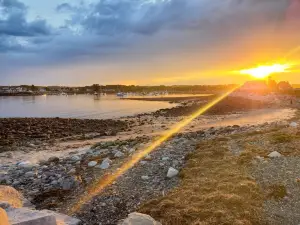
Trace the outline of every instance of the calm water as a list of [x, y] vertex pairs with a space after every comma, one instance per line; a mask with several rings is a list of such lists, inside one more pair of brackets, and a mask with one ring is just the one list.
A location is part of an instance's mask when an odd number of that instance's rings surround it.
[[75, 95], [73, 96], [20, 96], [0, 97], [0, 117], [51, 117], [74, 118], [106, 119], [133, 115], [140, 113], [151, 112], [164, 108], [175, 106], [167, 102], [154, 102], [142, 101], [122, 100], [114, 96], [102, 96], [97, 100], [93, 95]]

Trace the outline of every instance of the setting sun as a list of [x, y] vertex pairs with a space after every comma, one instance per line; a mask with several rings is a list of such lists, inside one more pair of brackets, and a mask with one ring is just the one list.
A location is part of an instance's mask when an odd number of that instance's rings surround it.
[[279, 73], [286, 72], [287, 69], [291, 67], [287, 64], [275, 64], [273, 65], [269, 65], [259, 66], [259, 67], [242, 70], [240, 72], [241, 74], [245, 74], [250, 75], [258, 79], [263, 79], [274, 73]]

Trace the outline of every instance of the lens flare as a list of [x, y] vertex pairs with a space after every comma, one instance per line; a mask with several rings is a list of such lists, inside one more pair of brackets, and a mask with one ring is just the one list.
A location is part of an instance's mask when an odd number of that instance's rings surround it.
[[153, 151], [163, 143], [169, 139], [175, 134], [179, 132], [180, 130], [186, 126], [196, 118], [204, 113], [212, 107], [221, 101], [229, 95], [239, 87], [235, 87], [221, 96], [220, 96], [197, 111], [182, 121], [177, 124], [172, 128], [164, 133], [160, 138], [155, 141], [148, 147], [140, 151], [135, 154], [126, 162], [118, 169], [112, 174], [107, 175], [101, 178], [91, 185], [82, 196], [81, 195], [73, 206], [69, 209], [67, 213], [71, 215], [75, 213], [81, 209], [82, 205], [88, 202], [94, 197], [100, 193], [107, 187], [110, 185], [142, 159]]
[[274, 73], [278, 73], [287, 72], [287, 69], [290, 68], [290, 65], [286, 64], [273, 64], [275, 65], [270, 65], [260, 66], [256, 68], [245, 69], [240, 71], [241, 74], [245, 74], [253, 76], [255, 78], [259, 79], [263, 79]]

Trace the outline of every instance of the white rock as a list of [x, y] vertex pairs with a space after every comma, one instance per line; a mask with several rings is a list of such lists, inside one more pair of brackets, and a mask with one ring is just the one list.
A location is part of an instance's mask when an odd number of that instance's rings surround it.
[[175, 169], [172, 167], [171, 166], [168, 170], [167, 176], [168, 178], [172, 178], [178, 175], [179, 171]]
[[88, 167], [95, 167], [97, 164], [97, 162], [95, 161], [91, 161], [88, 163]]
[[171, 157], [162, 157], [162, 161], [168, 161], [170, 158]]
[[21, 168], [32, 168], [33, 166], [29, 161], [26, 161], [18, 163], [18, 167]]
[[149, 176], [142, 176], [141, 179], [144, 180], [149, 180]]
[[151, 217], [148, 215], [143, 214], [139, 213], [131, 213], [128, 217], [128, 218], [118, 224], [119, 225], [160, 225], [162, 224], [156, 221]]
[[254, 157], [259, 161], [262, 161], [260, 162], [264, 161], [264, 157], [258, 156]]
[[298, 128], [298, 123], [294, 122], [292, 122], [291, 124], [290, 122], [290, 127], [296, 128], [297, 126]]
[[119, 151], [116, 151], [115, 155], [114, 156], [114, 157], [119, 158], [123, 157], [124, 155], [125, 154]]
[[275, 151], [274, 151], [268, 155], [268, 157], [273, 158], [278, 158], [282, 156], [279, 152]]

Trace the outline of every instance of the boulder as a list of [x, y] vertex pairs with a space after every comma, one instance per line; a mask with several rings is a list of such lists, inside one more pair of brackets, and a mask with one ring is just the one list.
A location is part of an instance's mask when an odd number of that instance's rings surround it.
[[273, 158], [278, 158], [282, 156], [279, 152], [275, 151], [274, 151], [268, 155], [268, 157]]
[[4, 202], [9, 204], [9, 205], [13, 207], [18, 208], [23, 206], [23, 201], [22, 203], [23, 197], [17, 190], [12, 187], [8, 186], [0, 185], [0, 202]]
[[8, 217], [5, 210], [0, 207], [0, 225], [10, 225], [9, 222]]
[[143, 214], [139, 213], [132, 213], [130, 214], [129, 214], [128, 218], [127, 218], [118, 224], [119, 225], [160, 225], [162, 224], [156, 221], [151, 217], [148, 215]]
[[172, 167], [171, 166], [168, 170], [167, 175], [168, 178], [172, 178], [178, 175], [179, 171], [175, 169]]

